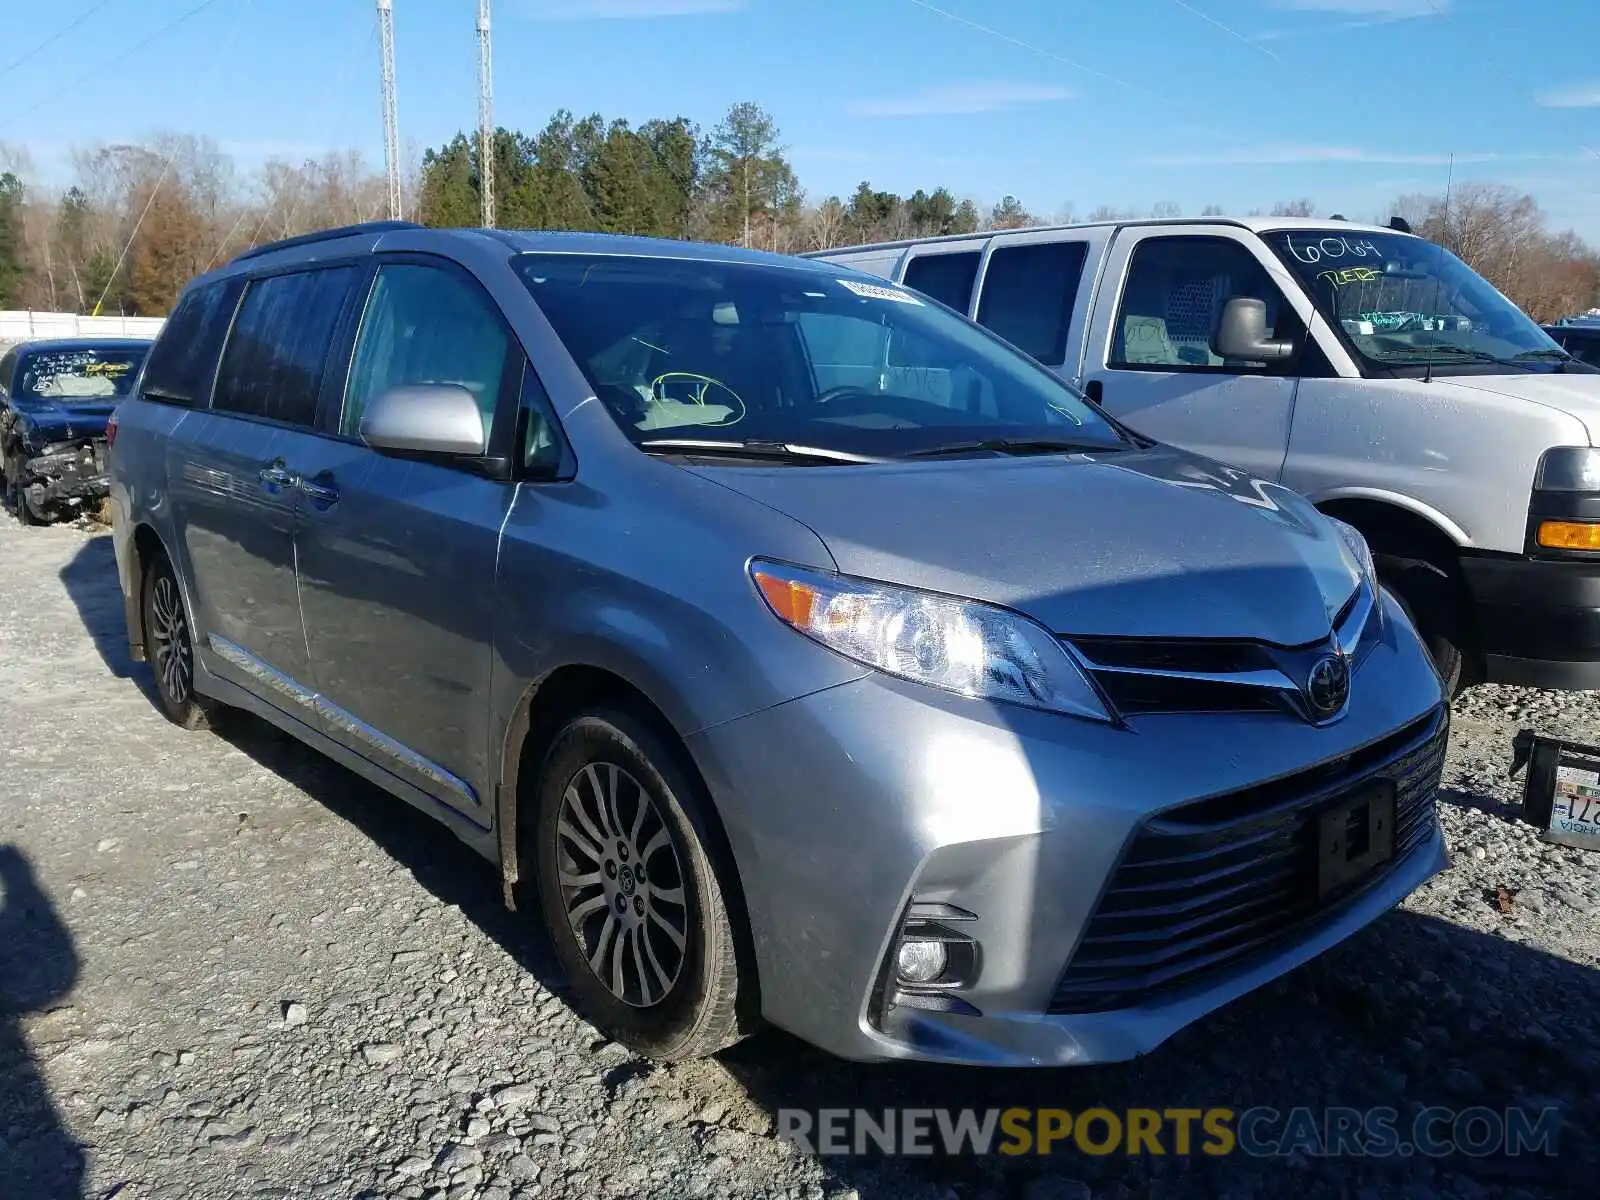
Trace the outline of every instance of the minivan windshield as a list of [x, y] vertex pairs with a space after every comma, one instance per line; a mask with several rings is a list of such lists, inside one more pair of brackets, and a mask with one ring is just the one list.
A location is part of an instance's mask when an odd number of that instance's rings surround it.
[[1569, 356], [1531, 319], [1456, 256], [1434, 243], [1402, 233], [1354, 232], [1333, 228], [1269, 232], [1263, 235], [1286, 266], [1301, 280], [1320, 312], [1365, 368], [1387, 370], [1432, 367], [1433, 373], [1465, 370], [1481, 373], [1485, 365], [1533, 371], [1557, 369]]
[[20, 401], [91, 404], [114, 404], [128, 395], [149, 347], [142, 344], [130, 346], [51, 348], [29, 353], [21, 362], [14, 398]]
[[822, 271], [809, 266], [645, 256], [529, 253], [515, 258], [520, 275], [600, 399], [630, 439], [647, 449], [686, 440], [735, 447], [803, 447], [841, 456], [897, 457], [929, 454], [1125, 448], [1128, 443], [1099, 411], [1051, 373], [970, 322], [898, 286], [841, 271]]

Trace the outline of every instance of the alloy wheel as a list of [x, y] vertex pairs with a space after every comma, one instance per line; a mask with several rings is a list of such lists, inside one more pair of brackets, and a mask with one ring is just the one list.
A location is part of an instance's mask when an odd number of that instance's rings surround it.
[[672, 990], [684, 968], [689, 922], [682, 864], [667, 825], [647, 791], [629, 772], [612, 763], [590, 762], [573, 775], [564, 791], [557, 823], [557, 875], [568, 924], [590, 968], [615, 998], [635, 1008], [648, 1008], [660, 1003]]
[[154, 581], [151, 597], [151, 637], [153, 645], [155, 669], [171, 701], [181, 706], [189, 699], [192, 681], [192, 651], [184, 608], [174, 579], [169, 574], [163, 574]]

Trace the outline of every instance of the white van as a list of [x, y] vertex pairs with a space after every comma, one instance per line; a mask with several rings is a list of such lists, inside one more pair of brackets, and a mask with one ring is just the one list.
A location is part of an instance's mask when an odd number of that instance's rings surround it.
[[1286, 218], [1204, 219], [1092, 224], [886, 243], [812, 254], [904, 284], [972, 317], [1060, 374], [1117, 418], [1150, 437], [1214, 457], [1306, 494], [1320, 508], [1357, 526], [1372, 544], [1386, 583], [1411, 613], [1453, 688], [1484, 680], [1558, 688], [1600, 688], [1600, 411], [1600, 372], [1572, 357], [1498, 291], [1453, 255], [1403, 229]]

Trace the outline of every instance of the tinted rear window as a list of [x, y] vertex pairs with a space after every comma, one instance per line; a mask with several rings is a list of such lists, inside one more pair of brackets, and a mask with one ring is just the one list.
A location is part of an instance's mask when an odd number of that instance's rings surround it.
[[968, 309], [972, 288], [980, 261], [980, 252], [975, 250], [968, 252], [922, 255], [913, 258], [906, 268], [903, 282], [907, 286], [915, 289], [964, 314]]
[[1086, 256], [1086, 243], [1061, 241], [997, 247], [991, 254], [983, 283], [976, 320], [1043, 363], [1055, 366], [1063, 362], [1072, 313]]
[[217, 361], [243, 282], [229, 278], [186, 291], [164, 326], [147, 363], [140, 394], [148, 398], [193, 406], [204, 406], [209, 397]]
[[213, 409], [307, 426], [314, 422], [318, 399], [334, 332], [358, 270], [347, 266], [306, 271], [256, 280], [246, 290], [222, 359], [213, 400]]

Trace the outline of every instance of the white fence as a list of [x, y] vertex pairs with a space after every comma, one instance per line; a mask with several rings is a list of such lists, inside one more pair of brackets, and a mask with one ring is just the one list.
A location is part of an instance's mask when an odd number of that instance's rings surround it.
[[165, 317], [86, 316], [70, 313], [51, 313], [22, 310], [0, 310], [0, 346], [41, 338], [87, 336], [112, 337], [153, 338], [163, 326]]

